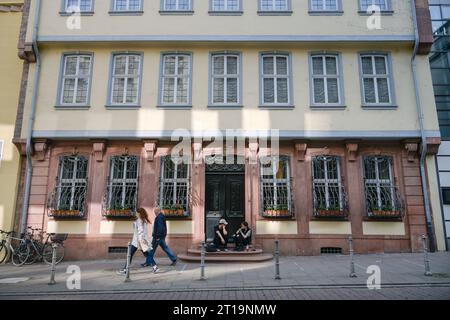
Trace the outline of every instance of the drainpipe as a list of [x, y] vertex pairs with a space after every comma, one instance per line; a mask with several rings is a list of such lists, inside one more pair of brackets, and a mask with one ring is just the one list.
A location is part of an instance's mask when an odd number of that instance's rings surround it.
[[36, 63], [35, 70], [33, 91], [31, 103], [31, 109], [28, 124], [26, 143], [26, 171], [25, 184], [24, 199], [22, 207], [20, 233], [26, 232], [31, 184], [31, 179], [33, 171], [31, 156], [32, 149], [31, 151], [32, 136], [35, 118], [40, 75], [41, 69], [41, 62], [37, 39], [40, 18], [41, 4], [41, 0], [36, 0], [32, 41], [33, 50], [36, 57]]
[[413, 24], [415, 35], [415, 42], [413, 54], [411, 62], [414, 84], [416, 105], [421, 135], [421, 145], [420, 168], [422, 189], [424, 200], [425, 213], [427, 230], [429, 242], [429, 249], [431, 252], [435, 252], [436, 248], [435, 249], [434, 233], [432, 222], [430, 204], [430, 200], [427, 185], [427, 180], [425, 168], [425, 162], [428, 148], [427, 146], [426, 135], [424, 127], [424, 116], [420, 96], [417, 75], [417, 62], [416, 60], [419, 47], [419, 34], [417, 22], [416, 5], [416, 0], [411, 0]]

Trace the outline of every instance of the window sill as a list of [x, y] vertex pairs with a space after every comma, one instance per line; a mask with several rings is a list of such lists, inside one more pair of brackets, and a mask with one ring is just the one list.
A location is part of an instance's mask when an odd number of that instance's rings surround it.
[[[74, 16], [72, 15], [77, 14], [79, 13], [71, 12], [67, 12], [61, 11], [59, 12], [60, 16]], [[79, 15], [84, 16], [92, 16], [94, 15], [94, 11], [83, 11], [85, 12], [80, 12]]]
[[376, 105], [364, 105], [363, 103], [362, 107], [363, 109], [368, 110], [394, 110], [398, 109], [398, 106], [396, 105], [382, 105], [384, 104]]
[[257, 12], [259, 16], [291, 16], [293, 13], [292, 9], [287, 11], [259, 11]]
[[159, 11], [160, 15], [193, 15], [194, 13], [194, 11], [192, 10], [179, 10], [167, 11], [161, 10]]
[[144, 11], [108, 11], [109, 15], [114, 16], [134, 16], [143, 15]]
[[142, 107], [139, 105], [129, 105], [123, 104], [125, 105], [105, 105], [106, 109], [117, 110], [126, 110], [135, 109], [139, 109]]
[[323, 10], [325, 11], [308, 11], [309, 15], [314, 16], [342, 16], [344, 13], [344, 11], [327, 11]]
[[[391, 16], [395, 13], [394, 12], [393, 10], [384, 10], [386, 11], [382, 11], [379, 13], [383, 16]], [[371, 16], [375, 14], [376, 14], [376, 12], [372, 12], [368, 13], [367, 11], [361, 11], [361, 10], [357, 13], [361, 16]]]
[[313, 104], [315, 105], [310, 105], [310, 108], [313, 110], [343, 110], [347, 108], [347, 106], [345, 105], [332, 105], [322, 104], [324, 105], [318, 104]]
[[60, 110], [85, 110], [90, 109], [91, 106], [89, 105], [69, 105], [57, 104], [59, 105], [55, 105], [55, 109]]
[[181, 110], [192, 109], [192, 105], [157, 105], [157, 108], [160, 109], [166, 109]]
[[208, 11], [209, 15], [214, 16], [239, 16], [243, 15], [243, 11]]
[[218, 104], [210, 104], [206, 107], [208, 107], [208, 109], [222, 109], [226, 110], [241, 109], [243, 108], [243, 105], [236, 105]]
[[291, 110], [295, 108], [295, 106], [293, 105], [260, 105], [259, 107], [260, 109], [277, 110]]

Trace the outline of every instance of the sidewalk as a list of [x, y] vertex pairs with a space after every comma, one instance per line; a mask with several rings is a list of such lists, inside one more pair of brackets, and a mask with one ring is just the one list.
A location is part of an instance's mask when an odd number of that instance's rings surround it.
[[357, 278], [349, 278], [349, 256], [308, 256], [280, 257], [281, 280], [274, 280], [274, 261], [252, 264], [212, 263], [206, 265], [206, 280], [200, 281], [200, 265], [180, 262], [176, 267], [169, 267], [169, 259], [159, 259], [161, 272], [153, 275], [150, 268], [140, 268], [139, 264], [142, 259], [137, 255], [131, 270], [131, 282], [124, 284], [124, 277], [115, 273], [123, 264], [122, 260], [85, 261], [77, 262], [64, 262], [57, 266], [56, 285], [49, 286], [50, 266], [41, 264], [19, 267], [15, 267], [9, 264], [0, 266], [0, 298], [13, 294], [68, 293], [75, 292], [66, 288], [66, 281], [69, 276], [66, 272], [68, 265], [78, 265], [81, 270], [81, 290], [76, 292], [93, 293], [122, 291], [126, 292], [137, 291], [154, 292], [158, 291], [171, 292], [205, 290], [224, 288], [233, 289], [293, 288], [308, 287], [321, 288], [366, 287], [367, 277], [366, 270], [369, 265], [378, 265], [381, 270], [381, 286], [395, 286], [420, 285], [441, 287], [450, 292], [450, 253], [435, 253], [429, 255], [433, 276], [429, 277], [424, 276], [423, 254], [389, 254], [355, 255], [355, 266]]

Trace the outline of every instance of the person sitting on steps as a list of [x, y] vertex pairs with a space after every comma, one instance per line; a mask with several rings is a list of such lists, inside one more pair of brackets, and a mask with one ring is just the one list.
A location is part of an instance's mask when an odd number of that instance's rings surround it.
[[235, 241], [236, 245], [236, 251], [242, 251], [245, 246], [246, 251], [248, 251], [251, 244], [251, 241], [252, 231], [249, 227], [248, 222], [245, 221], [241, 223], [241, 226], [237, 231], [234, 236]]
[[227, 221], [224, 219], [220, 219], [219, 224], [214, 227], [214, 244], [217, 249], [217, 251], [229, 251], [227, 250], [228, 236], [228, 231], [226, 230], [226, 226], [228, 225]]

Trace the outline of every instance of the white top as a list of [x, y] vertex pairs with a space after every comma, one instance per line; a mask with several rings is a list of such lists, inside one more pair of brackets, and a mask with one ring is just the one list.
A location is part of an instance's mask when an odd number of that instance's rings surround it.
[[138, 218], [133, 224], [133, 234], [132, 245], [137, 248], [139, 248], [139, 241], [141, 240], [145, 240], [149, 243], [148, 228], [148, 224], [147, 222], [143, 222], [142, 220]]

